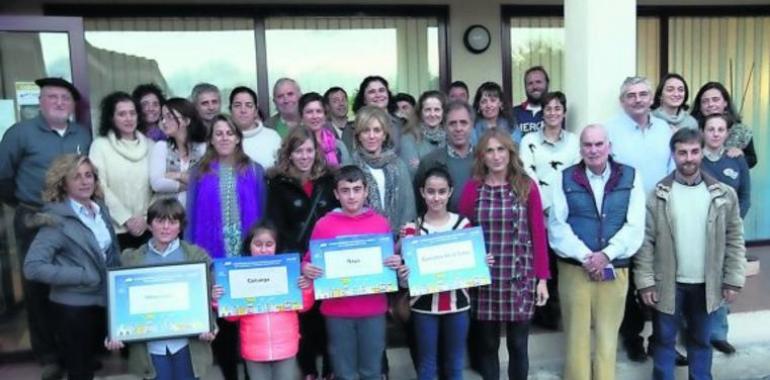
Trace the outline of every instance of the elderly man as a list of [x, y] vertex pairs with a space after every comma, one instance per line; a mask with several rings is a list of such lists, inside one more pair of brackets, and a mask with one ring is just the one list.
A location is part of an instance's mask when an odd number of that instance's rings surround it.
[[535, 66], [526, 70], [524, 77], [524, 85], [526, 96], [526, 100], [513, 108], [513, 113], [519, 129], [523, 135], [541, 130], [543, 126], [543, 109], [542, 98], [548, 92], [549, 86], [549, 78], [545, 69], [541, 66]]
[[[672, 131], [665, 121], [651, 115], [650, 107], [653, 100], [652, 86], [645, 77], [627, 77], [622, 84], [619, 99], [623, 112], [607, 122], [606, 125], [612, 145], [612, 152], [615, 160], [634, 167], [642, 177], [645, 194], [651, 192], [657, 182], [671, 172], [673, 166], [668, 144]], [[646, 361], [647, 353], [644, 348], [644, 338], [640, 336], [645, 322], [643, 305], [638, 301], [632, 275], [623, 323], [620, 331], [627, 354], [630, 360], [641, 362]]]
[[[92, 138], [86, 128], [70, 120], [81, 94], [70, 82], [60, 78], [42, 78], [34, 82], [41, 88], [39, 98], [40, 114], [33, 119], [20, 122], [10, 127], [4, 135], [0, 144], [0, 200], [16, 207], [14, 227], [18, 253], [22, 264], [37, 229], [29, 224], [30, 218], [39, 211], [43, 204], [41, 195], [47, 170], [52, 162], [59, 156], [65, 154], [88, 154]], [[60, 377], [59, 358], [49, 315], [48, 285], [24, 279], [23, 283], [32, 350], [43, 367], [43, 379]], [[3, 291], [12, 291], [11, 283], [2, 283]]]
[[[415, 174], [414, 184], [423, 183], [422, 178], [430, 168], [439, 165], [447, 168], [453, 180], [455, 189], [450, 198], [448, 206], [449, 211], [457, 212], [461, 190], [470, 177], [473, 163], [473, 149], [471, 145], [471, 134], [474, 123], [474, 113], [468, 102], [458, 101], [451, 101], [445, 106], [444, 115], [444, 124], [447, 130], [446, 136], [447, 141], [446, 147], [437, 148], [422, 159]], [[418, 215], [425, 211], [425, 205], [419, 193], [419, 189], [415, 185], [415, 192], [417, 201]]]
[[[557, 174], [553, 189], [553, 202], [549, 216], [548, 233], [550, 244], [558, 256], [558, 284], [566, 342], [565, 379], [608, 380], [615, 378], [615, 363], [618, 331], [622, 320], [629, 278], [629, 262], [642, 243], [644, 220], [644, 194], [640, 177], [634, 168], [617, 162], [609, 158], [611, 146], [604, 128], [599, 125], [589, 125], [582, 132], [580, 138], [580, 151], [582, 161]], [[591, 360], [591, 326], [594, 330], [595, 357]]]
[[682, 321], [686, 321], [686, 345], [689, 362], [689, 378], [694, 380], [711, 379], [712, 350], [709, 342], [711, 315], [724, 302], [733, 302], [745, 281], [745, 248], [737, 195], [731, 187], [700, 171], [704, 142], [701, 131], [684, 128], [676, 132], [670, 141], [669, 147], [676, 163], [676, 171], [661, 180], [648, 199], [644, 243], [635, 258], [635, 280], [643, 302], [657, 310], [654, 322], [656, 336], [652, 343], [655, 347], [653, 357], [653, 380], [673, 380], [675, 376], [674, 366], [676, 355], [674, 347], [677, 333]]
[[298, 125], [301, 120], [301, 115], [299, 114], [298, 103], [302, 93], [298, 84], [294, 79], [288, 78], [281, 78], [275, 82], [273, 89], [273, 101], [279, 113], [272, 116], [267, 123], [268, 127], [274, 128], [283, 139], [287, 135], [290, 129]]
[[221, 111], [221, 95], [218, 87], [209, 83], [198, 83], [193, 88], [190, 96], [190, 100], [194, 105], [203, 124], [210, 130], [214, 119]]

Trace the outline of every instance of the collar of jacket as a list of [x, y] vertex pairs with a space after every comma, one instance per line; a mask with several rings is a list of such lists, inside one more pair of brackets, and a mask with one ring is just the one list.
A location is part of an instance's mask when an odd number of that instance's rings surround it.
[[[615, 162], [610, 156], [607, 163], [610, 167], [610, 176], [604, 189], [604, 193], [606, 194], [612, 191], [618, 184], [623, 174], [619, 163]], [[586, 173], [586, 167], [585, 163], [582, 159], [577, 165], [579, 169], [572, 171], [572, 179], [578, 184], [587, 189], [589, 193], [593, 193], [590, 183]]]
[[[719, 181], [707, 173], [701, 171], [702, 180], [707, 187], [712, 199], [723, 196], [726, 192], [725, 188], [721, 186]], [[662, 199], [668, 200], [674, 180], [675, 172], [672, 172], [661, 180], [656, 186], [654, 191], [656, 196]]]

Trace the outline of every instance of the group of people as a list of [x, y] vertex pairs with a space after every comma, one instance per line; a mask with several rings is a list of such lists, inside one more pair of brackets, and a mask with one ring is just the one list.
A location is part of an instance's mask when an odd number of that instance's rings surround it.
[[[446, 93], [428, 90], [417, 98], [392, 92], [381, 76], [365, 77], [352, 100], [353, 121], [349, 120], [348, 92], [336, 86], [323, 93], [302, 93], [296, 80], [281, 78], [272, 89], [277, 113], [268, 119], [257, 107], [257, 94], [248, 87], [235, 87], [229, 95], [228, 114], [221, 113], [222, 97], [215, 85], [196, 84], [189, 99], [169, 98], [154, 84], [139, 85], [131, 94], [118, 91], [103, 98], [96, 138], [71, 118], [80, 92], [61, 78], [40, 78], [40, 115], [12, 126], [0, 142], [0, 193], [3, 201], [16, 206], [14, 225], [22, 263], [31, 342], [46, 379], [59, 378], [64, 369], [70, 379], [92, 379], [103, 349], [128, 351], [130, 371], [143, 378], [170, 379], [200, 378], [215, 359], [225, 379], [238, 379], [238, 365], [243, 361], [250, 379], [289, 379], [301, 376], [305, 379], [387, 379], [386, 318], [391, 301], [384, 293], [313, 301], [313, 281], [324, 273], [307, 252], [311, 240], [377, 233], [394, 235], [396, 253], [383, 262], [407, 288], [409, 269], [398, 254], [401, 239], [480, 225], [485, 240], [491, 285], [412, 297], [407, 333], [418, 379], [461, 379], [466, 348], [473, 366], [484, 379], [499, 379], [501, 328], [505, 328], [509, 379], [528, 378], [528, 338], [533, 317], [549, 328], [561, 321], [566, 337], [565, 379], [614, 379], [618, 331], [630, 359], [642, 361], [652, 355], [655, 379], [674, 379], [674, 363], [688, 360], [691, 379], [710, 379], [712, 346], [726, 353], [735, 352], [726, 339], [727, 310], [744, 283], [745, 252], [742, 221], [750, 205], [749, 168], [757, 164], [750, 129], [742, 124], [725, 87], [713, 81], [701, 86], [688, 113], [688, 85], [679, 74], [666, 74], [655, 91], [644, 77], [629, 77], [620, 85], [621, 114], [605, 123], [585, 126], [578, 136], [565, 128], [566, 95], [549, 91], [547, 71], [538, 65], [525, 73], [526, 101], [513, 107], [498, 83], [483, 82], [472, 100], [466, 84], [454, 81]], [[153, 265], [290, 252], [304, 255], [300, 283], [304, 299], [303, 310], [216, 319], [209, 333], [194, 337], [126, 344], [105, 338], [105, 281], [107, 267]], [[640, 333], [648, 310], [653, 309], [653, 333], [646, 351]], [[678, 331], [686, 336], [687, 358], [674, 351]], [[214, 285], [212, 311], [223, 288]]]

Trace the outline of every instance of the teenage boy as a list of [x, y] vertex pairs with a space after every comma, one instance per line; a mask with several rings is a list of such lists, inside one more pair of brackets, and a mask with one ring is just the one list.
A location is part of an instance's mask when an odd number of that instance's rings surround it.
[[[369, 295], [352, 296], [323, 300], [319, 309], [325, 318], [328, 338], [328, 351], [331, 357], [336, 379], [341, 380], [355, 379], [372, 380], [381, 378], [381, 362], [386, 342], [386, 327], [385, 314], [388, 306], [386, 294], [373, 294]], [[330, 239], [344, 236], [392, 233], [387, 218], [364, 206], [367, 195], [367, 185], [363, 171], [355, 166], [349, 165], [341, 168], [335, 177], [335, 195], [342, 207], [329, 212], [317, 221], [311, 235], [311, 239]], [[314, 280], [322, 275], [322, 270], [308, 261], [311, 253], [307, 253], [302, 269], [303, 275]], [[396, 271], [401, 265], [401, 256], [393, 255], [384, 260], [384, 265]]]

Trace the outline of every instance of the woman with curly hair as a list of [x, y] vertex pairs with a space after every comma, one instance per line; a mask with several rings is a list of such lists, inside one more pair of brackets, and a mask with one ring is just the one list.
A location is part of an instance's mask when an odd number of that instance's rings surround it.
[[108, 209], [103, 200], [103, 193], [100, 185], [98, 171], [87, 156], [68, 154], [55, 159], [47, 173], [43, 198], [46, 203], [38, 221], [41, 227], [30, 247], [24, 263], [24, 277], [50, 285], [50, 305], [60, 346], [64, 367], [69, 379], [92, 379], [94, 375], [94, 362], [106, 332], [106, 269], [120, 264], [118, 242]]

